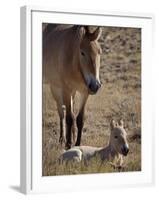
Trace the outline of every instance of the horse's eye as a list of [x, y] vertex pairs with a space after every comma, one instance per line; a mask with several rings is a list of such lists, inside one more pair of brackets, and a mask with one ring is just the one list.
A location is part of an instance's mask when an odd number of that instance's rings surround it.
[[117, 135], [113, 137], [116, 139], [119, 137]]
[[81, 52], [81, 55], [84, 56], [85, 56], [85, 54], [82, 50]]

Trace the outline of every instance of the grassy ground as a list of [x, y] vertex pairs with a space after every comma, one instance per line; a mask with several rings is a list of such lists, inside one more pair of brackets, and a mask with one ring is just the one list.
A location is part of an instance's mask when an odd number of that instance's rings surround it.
[[54, 175], [72, 174], [91, 173], [127, 171], [137, 171], [141, 170], [141, 29], [125, 28], [105, 27], [99, 42], [100, 42], [103, 52], [101, 59], [101, 64], [100, 75], [103, 86], [97, 95], [89, 97], [86, 107], [86, 116], [81, 145], [102, 146], [108, 143], [110, 130], [109, 129], [109, 123], [112, 118], [116, 119], [123, 118], [125, 122], [126, 129], [130, 146], [130, 151], [124, 162], [125, 167], [121, 170], [115, 169], [108, 163], [101, 164], [97, 158], [91, 160], [90, 166], [85, 166], [82, 162], [79, 166], [71, 164], [70, 166], [60, 165], [55, 162], [59, 156], [62, 150], [58, 143], [59, 135], [59, 120], [56, 105], [52, 97], [49, 86], [43, 83], [43, 145], [43, 176]]

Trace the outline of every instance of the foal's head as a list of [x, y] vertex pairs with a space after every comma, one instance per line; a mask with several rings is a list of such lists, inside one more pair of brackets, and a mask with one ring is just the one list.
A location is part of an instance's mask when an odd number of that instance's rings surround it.
[[101, 84], [99, 78], [100, 58], [102, 51], [98, 42], [98, 40], [101, 34], [101, 28], [99, 27], [94, 30], [94, 32], [90, 32], [89, 27], [87, 26], [80, 26], [78, 30], [78, 34], [80, 39], [80, 46], [78, 54], [79, 55], [80, 69], [83, 78], [89, 93], [90, 94], [95, 94], [101, 86]]
[[123, 120], [120, 120], [119, 123], [116, 123], [113, 119], [110, 124], [111, 132], [110, 139], [110, 143], [113, 148], [116, 152], [121, 154], [125, 156], [128, 154], [129, 150], [129, 146], [127, 140], [127, 134], [124, 128], [124, 124]]

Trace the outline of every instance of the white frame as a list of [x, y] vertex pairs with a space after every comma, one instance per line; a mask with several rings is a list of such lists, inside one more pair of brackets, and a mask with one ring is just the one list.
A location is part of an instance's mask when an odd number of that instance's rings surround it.
[[[87, 11], [75, 10], [71, 11], [60, 9], [56, 9], [33, 7], [26, 6], [21, 8], [21, 192], [25, 193], [48, 192], [53, 192], [70, 191], [81, 190], [96, 189], [94, 188], [102, 189], [113, 186], [127, 186], [152, 185], [154, 182], [154, 144], [153, 113], [152, 107], [153, 103], [152, 97], [152, 79], [151, 75], [152, 59], [152, 40], [153, 16], [150, 14], [122, 13], [99, 11]], [[40, 27], [42, 22], [83, 24], [113, 26], [142, 27], [142, 81], [143, 85], [142, 90], [142, 131], [144, 131], [144, 135], [142, 137], [142, 172], [135, 172], [87, 175], [76, 175], [49, 177], [42, 177], [40, 174], [42, 160], [41, 142], [42, 134], [41, 125], [42, 111], [41, 113], [42, 91], [41, 87], [42, 81], [42, 69], [41, 54], [41, 36]]]

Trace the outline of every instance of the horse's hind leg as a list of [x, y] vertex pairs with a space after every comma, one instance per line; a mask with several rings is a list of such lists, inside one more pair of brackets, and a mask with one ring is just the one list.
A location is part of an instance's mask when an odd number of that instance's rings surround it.
[[[72, 130], [73, 120], [70, 107], [71, 109], [70, 103], [69, 105], [67, 101], [65, 101], [64, 105], [62, 105], [58, 106], [58, 110], [60, 118], [60, 134], [59, 143], [62, 145], [64, 142], [67, 150], [68, 149], [71, 148], [72, 140]], [[65, 108], [65, 109], [62, 108], [66, 107]]]
[[74, 118], [73, 120], [72, 109], [72, 101], [71, 97], [72, 98], [70, 94], [68, 93], [64, 93], [64, 102], [63, 100], [65, 107], [66, 105], [66, 141], [65, 145], [66, 149], [67, 149], [71, 148], [72, 142], [72, 134], [73, 124], [74, 124], [73, 122]]
[[59, 142], [62, 146], [63, 142], [64, 144], [66, 140], [66, 118], [65, 120], [66, 116], [65, 118], [64, 113], [65, 115], [64, 110], [63, 104], [64, 105], [63, 101], [62, 90], [59, 88], [55, 87], [51, 87], [51, 91], [54, 98], [56, 102], [57, 106], [57, 108], [60, 120], [60, 133]]
[[65, 137], [66, 139], [66, 106], [64, 105], [62, 105], [62, 113], [60, 117], [60, 135], [59, 142], [61, 145], [66, 142]]

